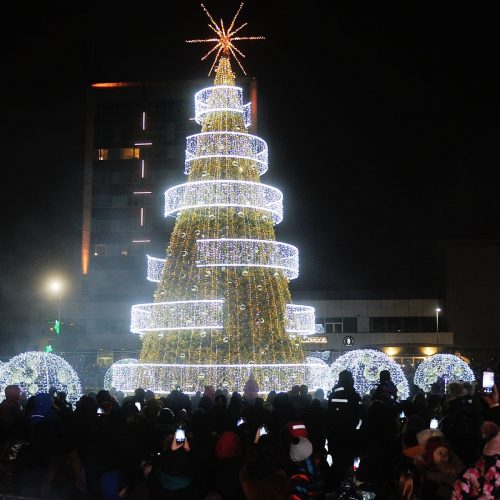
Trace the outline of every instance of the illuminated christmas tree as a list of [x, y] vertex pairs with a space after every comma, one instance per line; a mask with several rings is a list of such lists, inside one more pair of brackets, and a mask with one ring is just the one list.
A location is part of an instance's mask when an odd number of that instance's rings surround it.
[[[188, 42], [215, 42], [215, 46], [202, 59], [216, 53], [209, 75], [215, 69], [214, 86], [199, 91], [195, 96], [195, 119], [201, 126], [201, 133], [187, 137], [185, 165], [186, 183], [168, 189], [165, 194], [165, 216], [176, 216], [176, 221], [164, 259], [148, 257], [148, 279], [158, 283], [153, 303], [133, 305], [131, 330], [143, 337], [139, 364], [114, 367], [113, 383], [116, 387], [133, 384], [164, 392], [179, 385], [185, 390], [193, 391], [209, 384], [241, 391], [250, 374], [254, 375], [261, 391], [289, 389], [293, 383], [307, 383], [313, 370], [324, 365], [307, 363], [300, 336], [315, 333], [314, 307], [293, 305], [287, 283], [298, 276], [298, 250], [294, 246], [276, 241], [274, 228], [283, 218], [282, 194], [278, 189], [262, 183], [260, 177], [268, 170], [268, 147], [264, 140], [247, 132], [250, 122], [250, 104], [243, 105], [242, 89], [237, 86], [229, 58], [233, 56], [243, 71], [238, 55], [244, 56], [232, 43], [236, 40], [249, 40], [263, 38], [234, 36], [244, 25], [234, 28], [241, 6], [227, 29], [216, 23], [204, 7], [217, 38]], [[132, 377], [132, 381], [123, 382], [124, 377]]]

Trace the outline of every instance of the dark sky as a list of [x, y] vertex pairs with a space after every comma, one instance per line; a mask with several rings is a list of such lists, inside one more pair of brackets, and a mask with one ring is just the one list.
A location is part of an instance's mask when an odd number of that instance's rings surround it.
[[[499, 15], [491, 4], [423, 2], [333, 2], [313, 0], [292, 8], [290, 1], [247, 1], [240, 18], [249, 23], [241, 35], [263, 34], [266, 41], [242, 42], [239, 47], [247, 54], [245, 66], [259, 84], [259, 135], [269, 143], [271, 167], [262, 180], [283, 190], [285, 198], [285, 219], [276, 229], [277, 239], [299, 246], [302, 271], [291, 290], [348, 289], [433, 289], [439, 284], [440, 254], [437, 241], [453, 238], [498, 238], [500, 234], [498, 54]], [[184, 44], [184, 39], [210, 37], [207, 20], [197, 1], [171, 0], [166, 3], [147, 1], [125, 7], [122, 2], [51, 2], [33, 7], [10, 7], [3, 17], [16, 33], [3, 41], [2, 87], [5, 149], [2, 190], [4, 237], [1, 251], [3, 296], [18, 297], [51, 269], [79, 273], [85, 87], [92, 76], [99, 80], [156, 80], [206, 77], [210, 63], [200, 61], [205, 46]], [[240, 2], [207, 0], [206, 5], [216, 18], [230, 19]]]

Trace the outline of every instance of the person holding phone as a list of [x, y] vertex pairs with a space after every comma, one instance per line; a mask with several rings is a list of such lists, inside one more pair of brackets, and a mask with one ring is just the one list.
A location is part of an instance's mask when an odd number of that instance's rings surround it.
[[500, 427], [500, 406], [499, 395], [498, 390], [496, 384], [493, 384], [491, 391], [491, 394], [482, 393], [482, 398], [486, 406], [483, 412], [485, 421], [491, 421]]
[[199, 494], [196, 478], [197, 471], [201, 470], [201, 464], [197, 454], [191, 448], [188, 435], [184, 427], [178, 425], [173, 435], [170, 435], [164, 444], [164, 451], [143, 467], [144, 474], [148, 479], [148, 490], [152, 499], [163, 498], [169, 495], [185, 498], [198, 498]]

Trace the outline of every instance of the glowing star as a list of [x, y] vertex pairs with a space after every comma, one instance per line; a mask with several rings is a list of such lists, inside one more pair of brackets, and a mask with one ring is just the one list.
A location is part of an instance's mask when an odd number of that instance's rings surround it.
[[221, 18], [220, 27], [202, 3], [201, 6], [207, 15], [210, 21], [209, 28], [213, 30], [217, 36], [216, 38], [186, 40], [187, 43], [215, 43], [215, 46], [204, 55], [200, 60], [205, 60], [208, 56], [216, 51], [215, 58], [208, 74], [209, 76], [222, 55], [228, 57], [232, 55], [246, 76], [246, 72], [238, 58], [238, 55], [245, 59], [245, 55], [234, 45], [233, 41], [250, 40], [262, 40], [266, 38], [262, 36], [255, 36], [235, 37], [234, 35], [249, 23], [244, 23], [236, 29], [234, 26], [235, 22], [243, 6], [243, 1], [239, 7], [228, 29], [225, 29]]

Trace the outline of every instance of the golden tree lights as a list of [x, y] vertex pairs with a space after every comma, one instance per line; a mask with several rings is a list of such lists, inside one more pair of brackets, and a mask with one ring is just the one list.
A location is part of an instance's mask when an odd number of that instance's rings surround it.
[[259, 181], [268, 168], [268, 149], [265, 140], [247, 133], [249, 106], [243, 104], [241, 88], [237, 87], [228, 56], [242, 55], [232, 41], [257, 39], [261, 37], [233, 37], [243, 26], [232, 29], [242, 6], [227, 29], [216, 24], [206, 9], [213, 29], [220, 38], [205, 40], [218, 43], [204, 58], [216, 50], [214, 86], [199, 91], [195, 96], [196, 121], [201, 124], [201, 133], [187, 137], [185, 169], [188, 181], [165, 192], [165, 216], [175, 215], [176, 221], [164, 259], [148, 256], [148, 280], [158, 283], [153, 303], [132, 306], [131, 330], [141, 335], [143, 344], [139, 364], [118, 366], [113, 371], [113, 385], [129, 392], [139, 385], [165, 393], [180, 384], [185, 390], [198, 390], [208, 383], [241, 391], [251, 371], [255, 375], [261, 391], [287, 390], [295, 383], [311, 383], [313, 389], [329, 372], [323, 363], [306, 360], [301, 341], [302, 336], [316, 333], [313, 307], [292, 304], [288, 282], [299, 275], [298, 251], [294, 246], [276, 241], [274, 227], [283, 219], [282, 192]]

